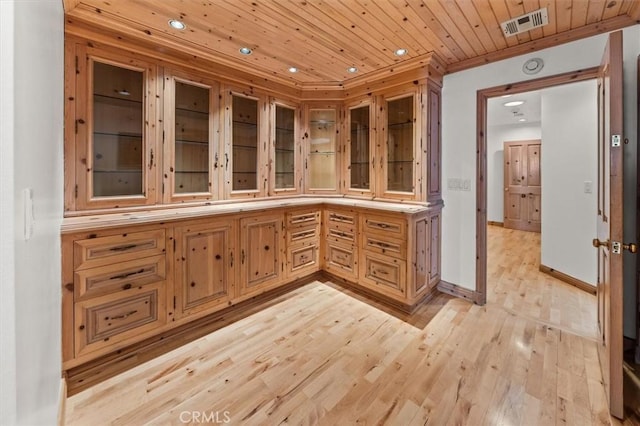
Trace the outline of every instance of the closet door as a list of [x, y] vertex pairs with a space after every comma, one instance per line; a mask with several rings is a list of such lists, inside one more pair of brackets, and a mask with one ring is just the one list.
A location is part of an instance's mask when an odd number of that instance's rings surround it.
[[504, 142], [504, 226], [508, 228], [537, 232], [541, 231], [541, 175], [540, 171], [541, 145], [540, 139], [530, 141]]

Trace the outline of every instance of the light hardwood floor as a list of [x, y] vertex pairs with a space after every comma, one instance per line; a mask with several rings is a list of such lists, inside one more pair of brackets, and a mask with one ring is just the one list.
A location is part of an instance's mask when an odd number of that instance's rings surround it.
[[598, 364], [595, 337], [595, 297], [538, 272], [539, 252], [535, 235], [490, 227], [489, 302], [482, 307], [442, 294], [410, 316], [394, 311], [330, 283], [314, 282], [282, 296], [263, 310], [67, 399], [66, 421], [70, 425], [120, 424], [125, 425], [198, 423], [204, 419], [239, 425], [328, 424], [444, 425], [448, 424], [491, 425], [611, 424]]

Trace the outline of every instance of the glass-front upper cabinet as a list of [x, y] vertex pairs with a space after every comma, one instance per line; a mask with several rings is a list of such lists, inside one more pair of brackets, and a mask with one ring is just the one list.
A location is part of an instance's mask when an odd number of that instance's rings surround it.
[[215, 83], [199, 79], [188, 79], [184, 76], [175, 73], [170, 76], [167, 72], [165, 86], [165, 105], [164, 110], [165, 136], [165, 195], [167, 202], [217, 198], [218, 190], [218, 178], [219, 156], [217, 149], [216, 129], [218, 124], [214, 122], [217, 110], [218, 89]]
[[299, 117], [299, 108], [295, 105], [277, 101], [271, 102], [271, 125], [273, 146], [271, 154], [270, 168], [271, 174], [270, 178], [271, 184], [270, 195], [281, 195], [287, 193], [299, 193], [301, 185], [300, 163], [301, 155], [301, 145], [297, 143], [298, 139]]
[[156, 202], [157, 166], [158, 153], [156, 148], [157, 132], [156, 102], [156, 70], [154, 66], [139, 61], [107, 55], [98, 55], [90, 48], [82, 48], [77, 62], [75, 136], [75, 161], [76, 186], [73, 192], [77, 209], [104, 208], [151, 204]]
[[416, 122], [416, 114], [415, 95], [411, 94], [385, 100], [386, 104], [386, 150], [383, 165], [383, 180], [384, 196], [394, 198], [408, 198], [406, 193], [416, 194], [415, 182]]
[[359, 102], [355, 105], [351, 106], [347, 106], [347, 137], [345, 153], [346, 170], [345, 183], [346, 192], [362, 194], [370, 194], [374, 193], [374, 182], [372, 178], [375, 175], [373, 169], [373, 158], [374, 150], [372, 144], [376, 138], [373, 135], [373, 124], [372, 105], [368, 102]]
[[266, 102], [263, 98], [247, 95], [243, 93], [234, 91], [228, 91], [226, 99], [227, 118], [225, 131], [226, 135], [226, 147], [223, 161], [226, 175], [226, 190], [228, 198], [258, 197], [266, 194], [266, 159], [268, 132], [268, 123], [266, 109]]
[[336, 192], [338, 188], [339, 177], [339, 143], [338, 136], [339, 128], [338, 124], [339, 110], [335, 105], [328, 107], [307, 107], [307, 123], [308, 127], [305, 133], [305, 139], [307, 158], [305, 166], [306, 170], [306, 190], [310, 192]]

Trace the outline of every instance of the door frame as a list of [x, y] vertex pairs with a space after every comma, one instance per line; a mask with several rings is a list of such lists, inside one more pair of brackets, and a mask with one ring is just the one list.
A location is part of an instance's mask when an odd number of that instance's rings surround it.
[[487, 133], [488, 99], [500, 96], [525, 92], [594, 79], [598, 78], [599, 66], [531, 80], [505, 84], [484, 89], [477, 91], [477, 122], [476, 127], [477, 133], [476, 138], [477, 142], [476, 177], [476, 281], [475, 302], [480, 305], [486, 304], [487, 292], [487, 153], [487, 144], [486, 137]]

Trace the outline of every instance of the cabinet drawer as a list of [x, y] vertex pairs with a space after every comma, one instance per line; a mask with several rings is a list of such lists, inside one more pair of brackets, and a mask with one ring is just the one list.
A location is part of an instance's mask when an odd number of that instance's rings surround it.
[[363, 281], [371, 287], [379, 291], [388, 295], [404, 299], [406, 292], [406, 262], [402, 260], [389, 258], [364, 252]]
[[304, 225], [318, 224], [320, 221], [320, 211], [305, 211], [303, 212], [295, 212], [287, 213], [287, 223], [288, 227]]
[[166, 276], [165, 260], [165, 256], [161, 255], [124, 262], [112, 265], [80, 270], [75, 273], [75, 282], [77, 291], [76, 296], [76, 301], [88, 297], [94, 297], [115, 292], [143, 286], [155, 282], [164, 280]]
[[356, 241], [356, 237], [355, 232], [349, 230], [337, 229], [327, 229], [327, 238], [329, 242], [334, 242], [353, 245]]
[[306, 243], [316, 243], [319, 239], [319, 224], [314, 224], [310, 226], [299, 227], [291, 229], [287, 231], [287, 245]]
[[314, 267], [318, 265], [318, 245], [311, 245], [295, 248], [289, 249], [290, 253], [289, 259], [290, 265], [290, 272], [296, 272], [301, 269], [309, 267]]
[[116, 235], [83, 240], [76, 241], [74, 244], [74, 264], [76, 270], [88, 268], [127, 261], [133, 258], [139, 258], [156, 255], [163, 254], [165, 250], [165, 229], [159, 229], [150, 231], [130, 233], [125, 233]]
[[326, 269], [329, 271], [341, 276], [346, 276], [349, 278], [357, 278], [357, 263], [356, 261], [357, 257], [355, 249], [352, 247], [347, 247], [328, 243], [326, 247]]
[[405, 241], [381, 237], [377, 235], [363, 235], [363, 248], [366, 250], [385, 255], [402, 259], [406, 259], [406, 243]]
[[357, 223], [357, 214], [353, 212], [347, 212], [339, 211], [327, 210], [327, 223], [329, 227], [336, 224], [341, 225], [350, 225], [355, 226]]
[[165, 293], [164, 283], [158, 283], [135, 291], [124, 297], [120, 294], [109, 295], [80, 302], [75, 304], [76, 340], [76, 356], [118, 343], [126, 340], [130, 343], [144, 338], [143, 333], [165, 324], [166, 310], [164, 305]]
[[368, 233], [382, 233], [391, 237], [395, 238], [406, 239], [406, 220], [401, 217], [373, 216], [368, 216], [363, 222], [363, 232]]

